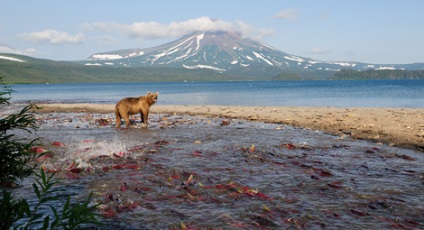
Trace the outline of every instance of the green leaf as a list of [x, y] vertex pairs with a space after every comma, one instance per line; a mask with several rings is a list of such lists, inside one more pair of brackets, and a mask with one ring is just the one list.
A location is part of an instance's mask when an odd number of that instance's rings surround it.
[[47, 217], [44, 218], [44, 220], [43, 224], [42, 229], [45, 230], [49, 228], [50, 219], [48, 215]]
[[63, 212], [66, 212], [68, 210], [70, 203], [70, 196], [68, 196], [68, 198], [63, 207]]
[[54, 215], [54, 219], [51, 224], [52, 225], [50, 225], [53, 230], [57, 225], [58, 225], [61, 220], [61, 219], [56, 210], [53, 206], [50, 206], [52, 211]]
[[41, 195], [37, 185], [34, 183], [33, 185], [34, 191], [38, 199], [41, 199]]
[[49, 201], [54, 201], [58, 200], [58, 197], [44, 197], [40, 199], [40, 203], [45, 203]]

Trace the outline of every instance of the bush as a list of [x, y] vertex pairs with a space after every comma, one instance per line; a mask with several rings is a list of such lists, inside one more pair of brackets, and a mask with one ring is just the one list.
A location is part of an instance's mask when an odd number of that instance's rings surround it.
[[58, 182], [52, 179], [54, 174], [47, 175], [43, 169], [40, 169], [40, 173], [36, 175], [38, 179], [33, 185], [35, 195], [36, 194], [38, 202], [31, 207], [25, 199], [18, 200], [14, 200], [11, 193], [3, 190], [3, 196], [0, 202], [0, 210], [4, 210], [0, 214], [0, 229], [77, 229], [90, 224], [98, 224], [96, 217], [97, 215], [93, 213], [98, 206], [90, 206], [91, 194], [86, 201], [80, 204], [71, 204], [69, 195], [66, 202], [63, 206], [59, 213], [55, 207], [51, 206], [50, 207], [52, 215], [40, 212], [41, 208], [48, 205], [52, 201], [56, 201], [59, 199], [54, 194], [61, 191], [52, 187]]
[[[35, 125], [35, 116], [29, 111], [36, 105], [28, 105], [16, 114], [12, 114], [4, 118], [0, 118], [0, 187], [9, 186], [19, 179], [23, 179], [35, 173], [36, 179], [33, 188], [38, 202], [31, 207], [25, 199], [15, 200], [13, 194], [3, 189], [0, 202], [0, 229], [79, 229], [87, 225], [94, 224], [98, 224], [97, 215], [93, 213], [98, 206], [90, 206], [91, 194], [86, 201], [80, 204], [71, 203], [69, 195], [60, 212], [48, 203], [59, 199], [56, 195], [59, 190], [52, 188], [58, 182], [53, 180], [54, 174], [47, 175], [42, 168], [38, 173], [33, 172], [37, 166], [33, 162], [38, 157], [43, 156], [43, 154], [37, 154], [36, 150], [33, 146], [39, 145], [39, 139], [32, 140], [17, 138], [13, 131], [22, 130], [31, 133], [37, 129]], [[10, 97], [12, 90], [7, 87], [3, 87], [0, 92], [0, 105], [9, 104]], [[39, 208], [44, 206], [50, 206], [51, 210], [51, 214], [41, 212]]]
[[[16, 138], [15, 134], [9, 133], [14, 130], [24, 130], [30, 133], [35, 130], [35, 119], [33, 115], [27, 111], [31, 110], [32, 105], [28, 105], [19, 112], [20, 113], [10, 115], [0, 120], [0, 184], [3, 185], [11, 183], [19, 179], [22, 179], [32, 174], [33, 170], [36, 165], [32, 165], [28, 164], [33, 161], [37, 157], [35, 149], [31, 147], [38, 144], [38, 139], [29, 141], [25, 139]], [[9, 102], [0, 96], [2, 102], [8, 103]]]

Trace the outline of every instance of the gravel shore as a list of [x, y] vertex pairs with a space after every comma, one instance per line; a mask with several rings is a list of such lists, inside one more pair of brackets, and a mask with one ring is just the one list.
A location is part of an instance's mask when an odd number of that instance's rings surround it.
[[[353, 138], [370, 140], [387, 144], [391, 146], [405, 147], [424, 151], [424, 108], [347, 108], [325, 107], [305, 107], [239, 106], [199, 105], [153, 105], [150, 111], [152, 113], [162, 113], [206, 116], [209, 117], [220, 117], [235, 118], [283, 124], [293, 126], [325, 131], [334, 135], [349, 136]], [[103, 113], [114, 113], [114, 104], [39, 104], [38, 106], [43, 107], [37, 112], [76, 112], [81, 111]]]

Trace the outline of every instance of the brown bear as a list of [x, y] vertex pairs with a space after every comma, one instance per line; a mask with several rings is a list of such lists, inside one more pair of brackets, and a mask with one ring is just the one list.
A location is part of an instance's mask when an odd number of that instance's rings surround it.
[[130, 123], [129, 119], [129, 115], [140, 113], [141, 117], [141, 123], [147, 126], [150, 106], [157, 102], [159, 93], [152, 93], [148, 92], [147, 95], [136, 98], [130, 98], [132, 97], [125, 98], [121, 100], [117, 103], [115, 107], [116, 123], [116, 127], [120, 129], [121, 121], [122, 117], [125, 121], [127, 129]]

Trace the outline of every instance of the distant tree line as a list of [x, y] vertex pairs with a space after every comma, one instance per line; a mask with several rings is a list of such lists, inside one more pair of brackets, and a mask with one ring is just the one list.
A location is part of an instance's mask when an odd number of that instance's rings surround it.
[[341, 69], [341, 70], [334, 74], [334, 76], [330, 79], [335, 80], [368, 80], [399, 79], [424, 79], [424, 70], [416, 70], [412, 71], [408, 70], [373, 70], [359, 71], [351, 69]]

